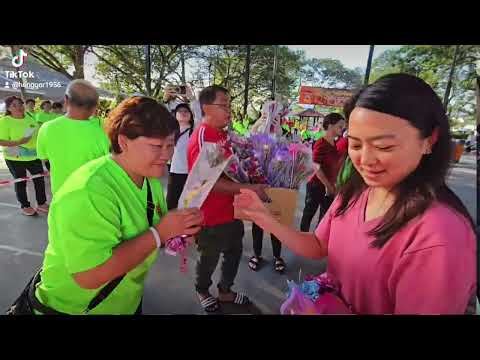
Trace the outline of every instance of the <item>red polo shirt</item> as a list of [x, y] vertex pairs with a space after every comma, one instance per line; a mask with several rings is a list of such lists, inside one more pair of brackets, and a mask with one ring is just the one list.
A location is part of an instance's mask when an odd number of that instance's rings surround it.
[[[234, 210], [233, 206], [234, 196], [212, 190], [201, 207], [202, 213], [203, 211], [206, 226], [213, 226], [227, 223], [234, 220]], [[188, 171], [190, 172], [200, 152], [200, 150], [204, 142], [210, 142], [214, 143], [227, 141], [227, 132], [213, 127], [207, 124], [203, 123], [194, 130], [190, 138], [187, 150]]]
[[[313, 149], [313, 162], [320, 164], [323, 171], [331, 183], [335, 185], [337, 177], [341, 165], [342, 155], [338, 151], [336, 147], [331, 145], [325, 138], [321, 138], [315, 142]], [[324, 184], [314, 175], [310, 180], [310, 182], [316, 182], [322, 185]]]
[[347, 154], [348, 150], [348, 138], [344, 137], [342, 137], [336, 142], [336, 146], [337, 150], [341, 156], [345, 156]]

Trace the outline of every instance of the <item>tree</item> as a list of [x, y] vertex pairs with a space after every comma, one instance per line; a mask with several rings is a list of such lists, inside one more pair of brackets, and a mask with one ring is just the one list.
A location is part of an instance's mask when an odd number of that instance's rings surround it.
[[[480, 45], [459, 45], [455, 65], [452, 73], [452, 63], [456, 46], [446, 45], [431, 46], [427, 45], [407, 45], [395, 50], [387, 50], [374, 61], [371, 82], [386, 74], [400, 72], [409, 73], [420, 77], [432, 86], [441, 99], [445, 97], [447, 112], [451, 118], [464, 118], [468, 123], [474, 120], [474, 114], [475, 80], [476, 80], [474, 63], [480, 59]], [[448, 85], [451, 74], [451, 85], [452, 91], [448, 92]]]
[[339, 60], [327, 58], [323, 59], [313, 59], [307, 60], [302, 70], [302, 82], [309, 83], [313, 86], [317, 86], [330, 88], [355, 89], [359, 88], [362, 84], [363, 80], [363, 74], [359, 73], [359, 69], [352, 70], [345, 67]]
[[[146, 89], [145, 76], [145, 54], [143, 45], [97, 45], [92, 47], [92, 51], [99, 60], [96, 66], [96, 72], [103, 87], [114, 92], [133, 93], [137, 92], [141, 93], [145, 93]], [[184, 79], [185, 75], [182, 66], [196, 48], [195, 46], [175, 45], [151, 45], [152, 74], [151, 83], [152, 85], [151, 96], [159, 99], [162, 95], [165, 82], [177, 84], [185, 83]]]
[[42, 64], [64, 75], [71, 80], [76, 79], [84, 79], [84, 66], [85, 56], [90, 48], [90, 45], [34, 45], [28, 47], [29, 53]]
[[[231, 96], [233, 117], [238, 120], [244, 117], [244, 104], [247, 51], [247, 46], [225, 45], [213, 45], [211, 46], [203, 46], [194, 57], [195, 69], [193, 83], [202, 86], [213, 84], [224, 86], [229, 90]], [[271, 93], [273, 58], [274, 46], [252, 45], [250, 49], [250, 71], [248, 84], [249, 102], [252, 117], [256, 117], [262, 104], [269, 99]], [[284, 99], [296, 96], [296, 88], [303, 59], [303, 52], [295, 52], [284, 46], [278, 46], [277, 60], [278, 66], [276, 76], [276, 91], [278, 96]]]

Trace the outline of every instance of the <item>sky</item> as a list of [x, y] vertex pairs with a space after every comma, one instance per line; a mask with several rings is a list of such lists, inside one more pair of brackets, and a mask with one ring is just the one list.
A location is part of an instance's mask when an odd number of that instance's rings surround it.
[[[299, 49], [305, 51], [307, 58], [330, 58], [339, 60], [348, 68], [353, 69], [357, 67], [366, 68], [369, 50], [370, 45], [288, 45], [288, 47], [295, 50]], [[397, 49], [401, 47], [401, 45], [375, 45], [374, 49], [373, 58], [374, 59], [383, 53], [386, 49]]]
[[[366, 68], [367, 58], [368, 60], [369, 45], [287, 45], [289, 48], [297, 50], [298, 49], [304, 50], [307, 58], [327, 58], [338, 59], [347, 67], [353, 69], [356, 67]], [[95, 56], [91, 55], [86, 55], [85, 64], [85, 78], [98, 86], [98, 81], [93, 77], [94, 71]], [[373, 59], [377, 57], [387, 49], [395, 49], [401, 47], [401, 45], [375, 45]]]

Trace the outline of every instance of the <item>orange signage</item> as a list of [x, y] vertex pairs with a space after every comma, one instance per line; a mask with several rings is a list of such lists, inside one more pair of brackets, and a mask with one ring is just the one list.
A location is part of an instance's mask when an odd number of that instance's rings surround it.
[[348, 90], [331, 89], [321, 88], [319, 87], [301, 86], [300, 91], [299, 104], [313, 104], [332, 107], [342, 107], [345, 103], [353, 94], [353, 92]]

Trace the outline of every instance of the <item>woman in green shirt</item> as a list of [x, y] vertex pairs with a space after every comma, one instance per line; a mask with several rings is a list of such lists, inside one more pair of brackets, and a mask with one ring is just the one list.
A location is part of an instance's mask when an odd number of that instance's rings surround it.
[[[140, 314], [145, 278], [157, 255], [157, 249], [170, 239], [180, 235], [195, 235], [200, 229], [204, 219], [198, 209], [185, 209], [167, 213], [167, 208], [162, 186], [158, 178], [164, 175], [167, 161], [172, 157], [179, 129], [177, 121], [164, 107], [151, 98], [133, 97], [122, 102], [110, 115], [105, 124], [105, 128], [111, 142], [111, 154], [92, 161], [82, 166], [70, 176], [55, 195], [49, 215], [49, 241], [40, 275], [33, 280], [35, 294], [28, 298], [38, 314]], [[105, 298], [100, 302], [95, 302], [100, 293]]]
[[[34, 119], [30, 116], [26, 116], [23, 101], [14, 95], [5, 99], [6, 110], [6, 116], [0, 119], [0, 144], [3, 148], [4, 159], [9, 170], [15, 179], [27, 177], [27, 169], [31, 175], [35, 175], [43, 173], [43, 167], [41, 161], [37, 158], [36, 147], [37, 125]], [[16, 182], [14, 186], [17, 199], [21, 206], [21, 211], [23, 215], [30, 216], [36, 215], [37, 211], [47, 213], [49, 208], [46, 202], [45, 182], [43, 177], [38, 177], [33, 179], [35, 190], [37, 203], [38, 205], [36, 209], [32, 208], [27, 196], [26, 181]]]

